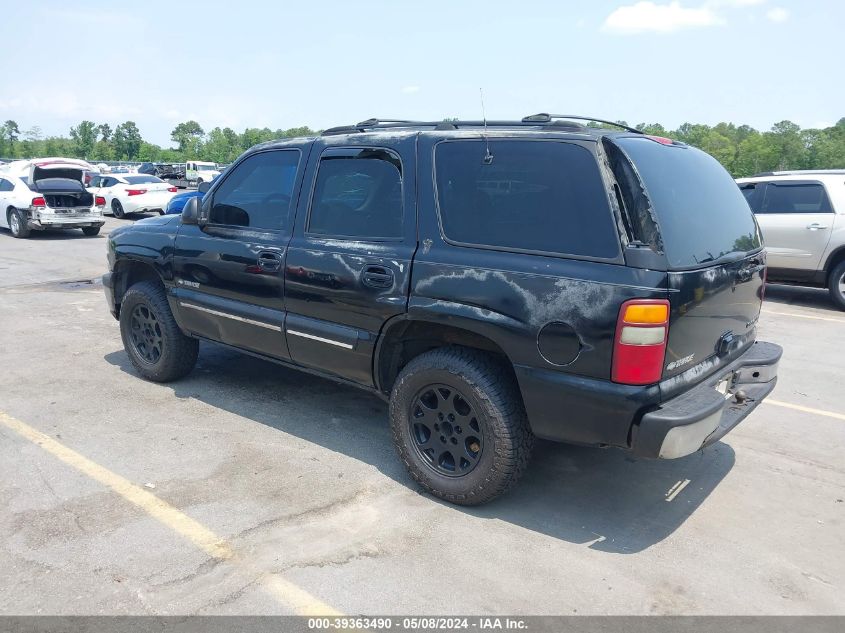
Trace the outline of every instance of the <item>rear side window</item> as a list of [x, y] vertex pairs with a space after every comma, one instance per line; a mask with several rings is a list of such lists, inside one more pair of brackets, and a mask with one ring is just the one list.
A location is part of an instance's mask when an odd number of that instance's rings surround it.
[[384, 149], [326, 150], [320, 161], [310, 213], [307, 232], [312, 234], [354, 239], [398, 239], [402, 237], [403, 216], [401, 163], [396, 155]]
[[0, 191], [11, 191], [13, 188], [12, 184], [10, 181], [0, 178]]
[[288, 217], [300, 156], [299, 150], [277, 150], [254, 154], [239, 163], [214, 192], [209, 219], [209, 223], [269, 230], [283, 230]]
[[725, 257], [757, 250], [762, 246], [759, 230], [743, 194], [727, 171], [712, 156], [692, 147], [667, 146], [645, 137], [617, 137], [612, 141], [621, 147], [633, 164], [643, 184], [657, 218], [662, 237], [663, 247], [670, 266], [674, 268], [691, 268], [710, 263]]
[[440, 142], [435, 152], [437, 195], [443, 233], [448, 240], [464, 244], [567, 255], [615, 259], [619, 253], [619, 239], [611, 214], [606, 190], [593, 154], [582, 146], [564, 142], [493, 140], [488, 145], [484, 140]]
[[804, 213], [833, 213], [829, 199], [822, 184], [818, 183], [769, 182], [766, 188], [765, 198], [760, 212], [767, 214]]
[[142, 175], [140, 176], [126, 176], [125, 181], [129, 184], [142, 184], [163, 183], [163, 181], [157, 177], [149, 175]]

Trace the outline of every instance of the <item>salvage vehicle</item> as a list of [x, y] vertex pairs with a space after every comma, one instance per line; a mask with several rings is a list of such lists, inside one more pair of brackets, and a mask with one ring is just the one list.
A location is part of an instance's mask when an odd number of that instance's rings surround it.
[[832, 300], [839, 309], [845, 310], [845, 170], [794, 170], [763, 173], [737, 181], [760, 225], [766, 244], [768, 256], [768, 281], [773, 282], [827, 288]]
[[27, 238], [33, 230], [58, 229], [81, 229], [86, 236], [96, 236], [104, 223], [102, 208], [105, 203], [103, 199], [88, 192], [83, 185], [84, 174], [93, 168], [84, 161], [62, 158], [46, 158], [42, 159], [14, 161], [0, 168], [0, 227], [8, 228], [14, 237]]
[[367, 121], [309, 137], [259, 144], [242, 155], [202, 198], [188, 200], [181, 215], [148, 219], [110, 233], [105, 289], [110, 311], [119, 321], [124, 347], [138, 374], [161, 383], [185, 376], [195, 365], [200, 341], [209, 341], [371, 391], [388, 401], [393, 441], [412, 478], [436, 497], [467, 506], [492, 500], [513, 485], [526, 468], [535, 438], [623, 449], [638, 457], [677, 459], [715, 443], [745, 418], [775, 387], [781, 347], [756, 340], [767, 258], [757, 225], [737, 185], [714, 158], [682, 143], [598, 120], [616, 128], [583, 126], [584, 117], [541, 114], [514, 121]]
[[143, 213], [149, 212], [153, 213], [164, 214], [164, 210], [172, 197], [177, 193], [177, 188], [156, 177], [143, 174], [112, 174], [96, 176], [90, 181], [89, 190], [95, 195], [103, 198], [106, 212], [110, 212], [117, 218], [123, 218], [126, 214]]

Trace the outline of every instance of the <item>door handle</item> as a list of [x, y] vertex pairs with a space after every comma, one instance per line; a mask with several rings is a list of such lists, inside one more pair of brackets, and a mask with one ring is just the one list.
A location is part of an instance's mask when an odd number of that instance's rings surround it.
[[821, 225], [820, 223], [812, 223], [805, 227], [809, 230], [817, 230], [829, 228], [825, 225]]
[[383, 266], [374, 265], [366, 266], [362, 274], [362, 283], [367, 286], [374, 288], [392, 288], [394, 280], [394, 275], [392, 270]]
[[262, 270], [269, 271], [278, 271], [281, 266], [281, 258], [278, 253], [271, 251], [261, 251], [258, 256], [258, 265]]

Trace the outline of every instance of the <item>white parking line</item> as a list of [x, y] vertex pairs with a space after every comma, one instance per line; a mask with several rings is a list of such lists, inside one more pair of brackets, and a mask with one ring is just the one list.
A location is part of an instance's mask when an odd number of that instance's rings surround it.
[[786, 408], [823, 416], [845, 421], [845, 414], [838, 413], [804, 406], [780, 401], [767, 398], [762, 401], [763, 403]]
[[775, 311], [765, 309], [761, 312], [768, 314], [801, 318], [824, 321], [841, 323], [845, 323], [845, 319], [830, 317], [819, 316]]
[[298, 615], [342, 615], [341, 613], [294, 583], [277, 574], [269, 573], [244, 560], [229, 543], [202, 524], [155, 495], [71, 449], [49, 436], [0, 411], [0, 425], [16, 433], [74, 469], [105, 486], [202, 550], [210, 557], [234, 565], [247, 579], [255, 579], [277, 600]]

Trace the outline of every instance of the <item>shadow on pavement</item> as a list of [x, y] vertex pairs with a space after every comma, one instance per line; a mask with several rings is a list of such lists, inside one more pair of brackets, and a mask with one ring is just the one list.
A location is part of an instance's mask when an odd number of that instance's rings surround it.
[[[509, 494], [479, 509], [450, 506], [475, 517], [493, 518], [600, 551], [627, 554], [643, 551], [671, 534], [698, 508], [730, 470], [736, 460], [732, 448], [721, 442], [700, 453], [677, 460], [665, 461], [635, 459], [621, 450], [588, 448], [539, 441], [531, 464], [522, 481]], [[266, 361], [203, 343], [195, 372], [179, 382], [168, 385], [178, 398], [194, 398], [207, 404], [282, 431], [372, 465], [391, 478], [416, 491], [417, 487], [405, 470], [392, 447], [386, 404], [374, 395]], [[137, 375], [123, 349], [107, 354], [104, 360], [133, 375]]]
[[827, 289], [798, 286], [770, 284], [766, 285], [765, 304], [775, 304], [825, 309], [834, 311], [838, 314], [843, 314], [833, 302]]

